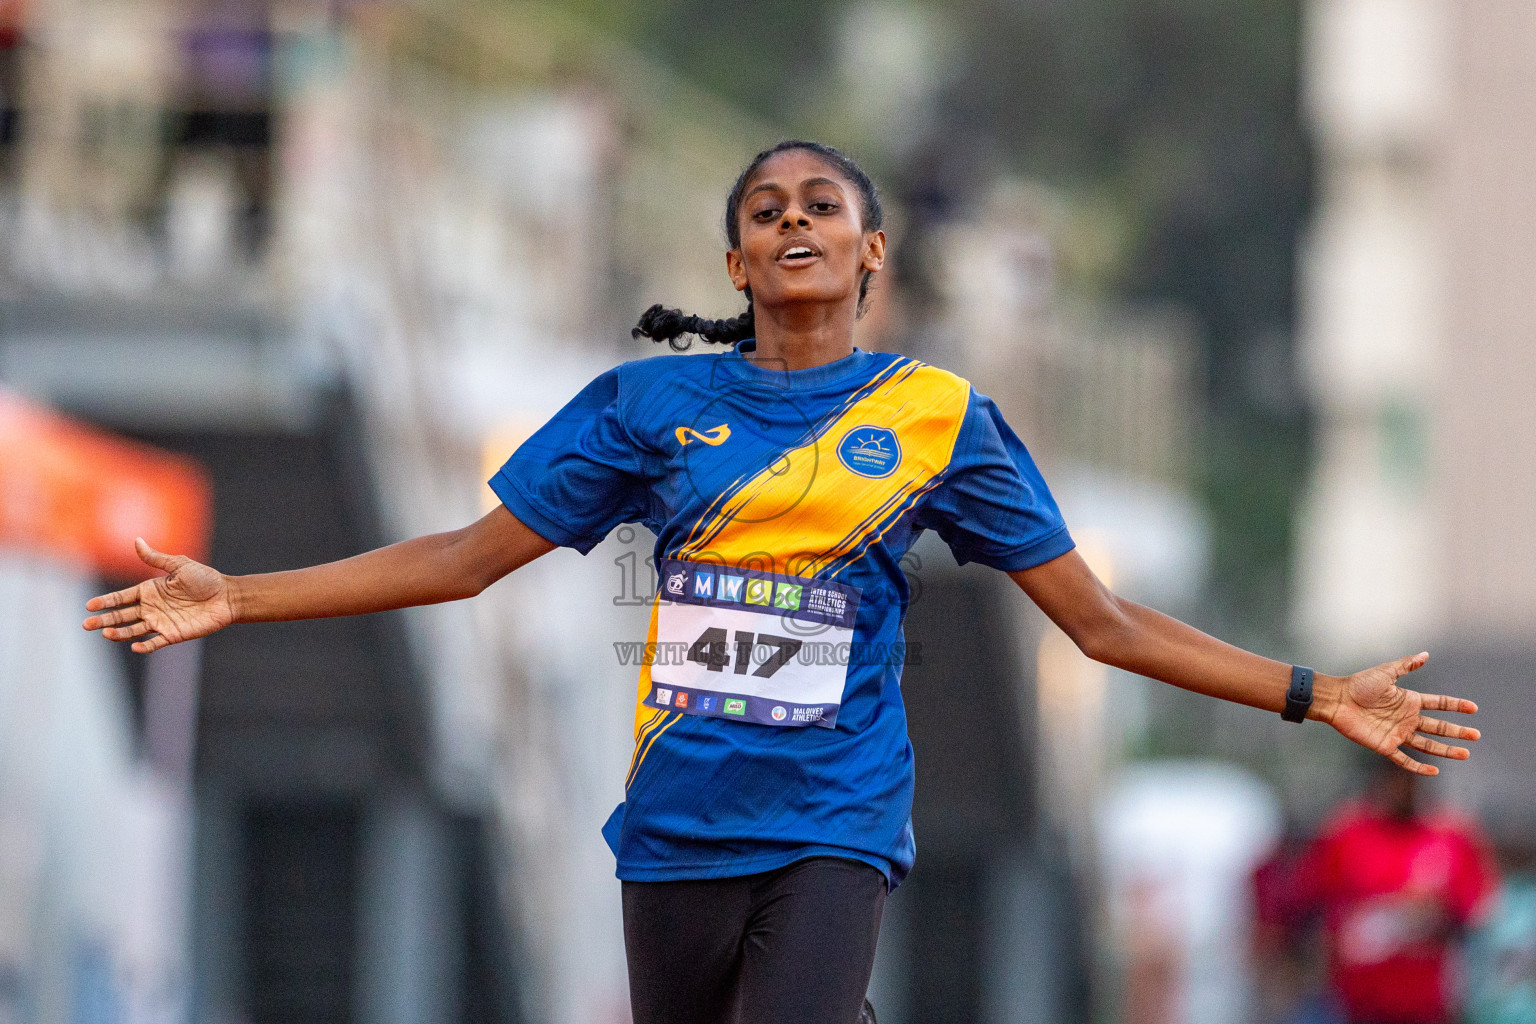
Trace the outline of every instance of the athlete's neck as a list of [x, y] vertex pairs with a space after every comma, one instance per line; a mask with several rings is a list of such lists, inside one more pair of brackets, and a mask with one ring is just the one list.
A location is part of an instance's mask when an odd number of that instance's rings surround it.
[[853, 352], [855, 308], [845, 303], [831, 304], [799, 304], [776, 308], [758, 308], [754, 310], [756, 347], [749, 357], [754, 362], [773, 369], [800, 370], [822, 366], [846, 357]]

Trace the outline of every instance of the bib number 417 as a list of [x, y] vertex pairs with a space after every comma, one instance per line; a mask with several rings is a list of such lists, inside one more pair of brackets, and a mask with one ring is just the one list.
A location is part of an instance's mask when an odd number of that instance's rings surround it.
[[706, 628], [687, 652], [687, 660], [705, 665], [708, 671], [723, 672], [727, 666], [731, 666], [734, 674], [745, 675], [751, 666], [755, 647], [761, 644], [775, 649], [751, 674], [756, 677], [770, 678], [797, 654], [803, 644], [803, 640], [762, 633], [754, 634], [748, 631], [734, 631], [734, 660], [732, 656], [730, 638], [726, 629], [717, 627]]

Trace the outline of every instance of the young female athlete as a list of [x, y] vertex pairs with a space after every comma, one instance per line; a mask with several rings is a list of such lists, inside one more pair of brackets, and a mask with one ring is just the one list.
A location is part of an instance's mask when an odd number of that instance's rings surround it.
[[726, 200], [727, 274], [749, 302], [742, 317], [713, 322], [652, 306], [634, 333], [675, 343], [684, 332], [736, 346], [721, 355], [660, 357], [627, 363], [598, 377], [516, 452], [489, 484], [504, 503], [473, 525], [310, 568], [235, 578], [137, 542], [141, 559], [167, 575], [90, 601], [84, 626], [145, 653], [233, 624], [356, 614], [466, 598], [559, 545], [587, 552], [620, 523], [643, 523], [655, 532], [659, 586], [637, 698], [635, 750], [622, 803], [603, 830], [619, 864], [634, 1019], [638, 1024], [853, 1024], [862, 1011], [885, 894], [911, 869], [913, 761], [899, 688], [902, 620], [909, 592], [898, 561], [922, 530], [935, 529], [960, 559], [1004, 570], [1091, 658], [1204, 694], [1321, 722], [1415, 773], [1436, 774], [1400, 748], [1461, 760], [1468, 750], [1433, 739], [1477, 740], [1478, 731], [1425, 716], [1424, 711], [1474, 713], [1472, 702], [1400, 688], [1397, 680], [1426, 663], [1422, 653], [1341, 678], [1252, 655], [1108, 591], [1079, 556], [1033, 460], [990, 401], [953, 374], [902, 356], [855, 349], [853, 326], [887, 251], [879, 196], [867, 176], [840, 152], [793, 140], [756, 156]]

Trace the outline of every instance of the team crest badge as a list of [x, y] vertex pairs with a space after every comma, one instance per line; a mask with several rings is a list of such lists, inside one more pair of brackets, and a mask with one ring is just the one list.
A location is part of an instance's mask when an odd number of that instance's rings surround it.
[[840, 441], [837, 447], [838, 458], [847, 469], [861, 476], [872, 478], [883, 478], [893, 473], [901, 459], [901, 448], [895, 432], [888, 428], [866, 425], [862, 425], [849, 430]]

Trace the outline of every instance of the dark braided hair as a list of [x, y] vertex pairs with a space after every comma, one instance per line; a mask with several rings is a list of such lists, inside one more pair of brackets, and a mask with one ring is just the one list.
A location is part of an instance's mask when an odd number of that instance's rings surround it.
[[[814, 153], [830, 164], [858, 190], [861, 199], [862, 225], [865, 231], [879, 231], [883, 222], [883, 209], [877, 189], [866, 173], [850, 158], [834, 148], [813, 141], [787, 140], [757, 154], [740, 174], [728, 195], [725, 212], [725, 230], [731, 249], [740, 247], [739, 208], [746, 185], [765, 161], [781, 152], [799, 150]], [[745, 292], [748, 304], [746, 310], [738, 316], [724, 319], [707, 319], [655, 304], [644, 311], [631, 337], [647, 337], [659, 343], [665, 341], [676, 351], [686, 350], [690, 343], [678, 339], [684, 335], [694, 335], [709, 343], [732, 344], [753, 337], [755, 330], [751, 290]], [[858, 314], [863, 315], [873, 271], [866, 270], [860, 282]]]

